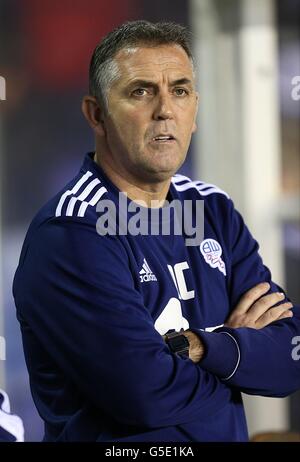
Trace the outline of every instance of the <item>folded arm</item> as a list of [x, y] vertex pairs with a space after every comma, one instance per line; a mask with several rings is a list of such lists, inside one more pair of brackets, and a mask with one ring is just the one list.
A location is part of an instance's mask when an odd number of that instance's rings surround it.
[[[88, 225], [50, 222], [40, 229], [33, 243], [28, 247], [20, 264], [21, 272], [16, 277], [14, 291], [18, 313], [24, 336], [24, 349], [32, 381], [37, 373], [35, 357], [44, 351], [63, 373], [66, 383], [73, 383], [82, 398], [121, 423], [151, 428], [179, 424], [213, 414], [231, 399], [232, 390], [213, 374], [195, 366], [189, 359], [183, 360], [171, 354], [160, 335], [155, 329], [153, 320], [143, 303], [141, 295], [135, 288], [129, 265], [128, 256], [120, 240], [113, 237], [102, 238]], [[40, 346], [38, 350], [29, 342], [32, 336], [38, 339]], [[51, 404], [51, 389], [41, 391], [46, 394], [46, 401]], [[36, 383], [35, 392], [41, 384]]]
[[[280, 287], [272, 282], [270, 271], [264, 265], [258, 252], [258, 245], [245, 225], [241, 216], [232, 206], [229, 219], [231, 224], [230, 232], [231, 238], [230, 244], [232, 265], [229, 274], [229, 297], [231, 306], [236, 306], [222, 328], [209, 332], [193, 329], [200, 338], [202, 345], [199, 366], [221, 378], [231, 385], [237, 387], [243, 392], [269, 396], [285, 396], [300, 388], [300, 361], [298, 355], [292, 354], [295, 347], [295, 340], [300, 334], [300, 307], [295, 305], [291, 311], [291, 304]], [[269, 294], [253, 304], [250, 303], [259, 297], [259, 291]]]

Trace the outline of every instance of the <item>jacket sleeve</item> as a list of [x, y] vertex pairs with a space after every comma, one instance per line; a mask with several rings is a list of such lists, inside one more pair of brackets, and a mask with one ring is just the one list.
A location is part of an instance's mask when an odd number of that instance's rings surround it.
[[232, 390], [213, 374], [200, 369], [192, 361], [172, 355], [159, 333], [155, 330], [153, 319], [144, 305], [140, 292], [135, 288], [127, 252], [119, 239], [113, 236], [100, 237], [94, 227], [80, 223], [59, 222], [55, 220], [42, 225], [30, 243], [23, 252], [14, 285], [14, 293], [19, 319], [25, 321], [44, 349], [64, 373], [67, 380], [75, 384], [86, 399], [121, 423], [132, 425], [141, 425], [149, 428], [181, 424], [215, 412], [231, 399]]
[[[293, 317], [274, 322], [259, 331], [252, 328], [220, 328], [213, 332], [198, 332], [206, 347], [206, 357], [199, 363], [201, 367], [215, 374], [231, 385], [237, 387], [242, 391], [251, 394], [270, 396], [285, 396], [300, 388], [300, 356], [297, 352], [297, 345], [300, 341], [300, 306], [293, 306]], [[229, 236], [231, 259], [231, 266], [229, 278], [229, 292], [230, 306], [234, 307], [245, 292], [260, 282], [267, 282], [271, 284], [270, 292], [284, 291], [272, 281], [270, 271], [263, 263], [258, 251], [258, 245], [251, 235], [240, 214], [235, 210], [230, 200]], [[235, 346], [235, 353], [223, 346], [229, 337]], [[223, 368], [225, 364], [230, 367], [230, 373]]]

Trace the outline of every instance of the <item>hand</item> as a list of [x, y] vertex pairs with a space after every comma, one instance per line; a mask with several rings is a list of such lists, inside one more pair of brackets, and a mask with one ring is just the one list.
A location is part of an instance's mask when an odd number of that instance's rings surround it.
[[224, 325], [226, 327], [236, 328], [241, 327], [248, 327], [256, 329], [260, 329], [277, 320], [292, 317], [293, 315], [291, 308], [294, 306], [289, 302], [283, 303], [275, 307], [273, 306], [284, 299], [284, 294], [277, 292], [262, 296], [270, 290], [270, 284], [266, 283], [260, 283], [248, 291], [244, 294]]

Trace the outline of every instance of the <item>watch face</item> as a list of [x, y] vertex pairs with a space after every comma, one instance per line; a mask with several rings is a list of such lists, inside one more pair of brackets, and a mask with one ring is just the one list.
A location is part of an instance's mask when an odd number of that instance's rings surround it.
[[168, 335], [167, 336], [167, 342], [172, 352], [179, 354], [182, 354], [188, 356], [189, 348], [189, 342], [186, 336], [180, 333], [173, 333]]
[[172, 345], [175, 350], [182, 349], [183, 349], [187, 346], [188, 346], [187, 340], [185, 336], [183, 335], [181, 335], [172, 339]]

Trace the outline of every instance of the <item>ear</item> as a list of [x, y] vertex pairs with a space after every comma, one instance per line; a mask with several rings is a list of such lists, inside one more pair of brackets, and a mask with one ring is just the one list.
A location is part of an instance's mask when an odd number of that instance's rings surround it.
[[196, 101], [195, 116], [193, 124], [192, 133], [195, 133], [197, 129], [196, 121], [197, 117], [199, 102], [199, 94], [200, 93], [196, 92]]
[[83, 96], [81, 107], [82, 111], [91, 128], [95, 131], [97, 135], [102, 136], [106, 135], [103, 117], [103, 109], [100, 107], [99, 103], [95, 97], [90, 95]]

